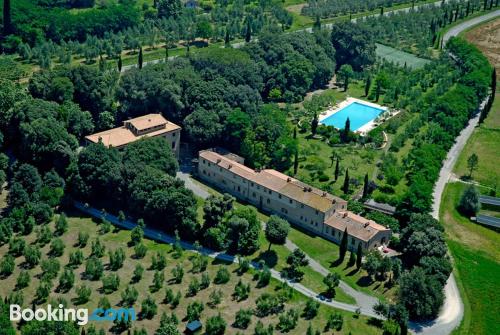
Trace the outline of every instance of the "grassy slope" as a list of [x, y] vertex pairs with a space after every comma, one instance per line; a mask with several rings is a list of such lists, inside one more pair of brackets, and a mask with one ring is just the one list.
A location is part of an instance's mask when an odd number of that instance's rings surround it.
[[455, 208], [466, 185], [461, 183], [447, 184], [441, 205], [441, 221], [445, 226], [448, 245], [454, 260], [455, 272], [465, 309], [465, 314], [461, 325], [454, 334], [490, 334], [500, 324], [500, 295], [498, 291], [498, 279], [500, 275], [500, 251], [498, 247], [500, 240], [498, 233], [476, 224], [461, 215]]
[[[149, 253], [144, 260], [137, 260], [130, 257], [134, 249], [126, 246], [130, 238], [130, 231], [120, 230], [100, 236], [109, 251], [121, 247], [125, 249], [127, 257], [123, 268], [117, 271], [121, 281], [119, 291], [106, 295], [113, 307], [120, 302], [120, 293], [129, 282], [133, 269], [137, 263], [141, 263], [146, 269], [142, 280], [135, 285], [139, 293], [139, 297], [135, 305], [136, 311], [140, 312], [140, 303], [149, 294], [153, 296], [157, 302], [159, 314], [151, 320], [141, 320], [134, 323], [135, 327], [145, 327], [151, 335], [159, 325], [160, 316], [163, 311], [171, 313], [170, 307], [160, 303], [163, 299], [166, 285], [175, 291], [180, 290], [184, 294], [192, 276], [201, 277], [188, 272], [191, 267], [189, 258], [192, 254], [185, 251], [181, 259], [173, 259], [170, 253], [172, 248], [168, 245], [146, 241]], [[192, 298], [183, 297], [180, 304], [174, 311], [181, 320], [185, 316], [186, 306], [192, 301], [197, 300], [207, 302], [209, 293], [219, 287], [224, 293], [223, 303], [214, 310], [206, 306], [202, 318], [202, 322], [209, 316], [215, 315], [220, 312], [229, 324], [226, 334], [234, 334], [238, 331], [231, 327], [236, 311], [240, 308], [255, 308], [255, 300], [261, 293], [274, 291], [277, 283], [274, 279], [268, 288], [257, 289], [250, 273], [244, 275], [240, 278], [245, 282], [251, 283], [252, 290], [249, 299], [242, 302], [235, 302], [230, 297], [234, 287], [240, 277], [232, 273], [230, 283], [223, 285], [217, 285], [211, 284], [209, 288], [200, 292], [196, 297]], [[148, 270], [150, 264], [153, 251], [164, 251], [167, 255], [167, 267], [164, 272], [167, 281], [172, 277], [171, 270], [177, 263], [181, 263], [186, 271], [182, 284], [165, 284], [163, 289], [153, 294], [149, 293], [149, 285], [152, 281], [153, 271]], [[62, 236], [66, 246], [65, 254], [59, 260], [63, 266], [68, 262], [68, 255], [77, 237], [79, 231], [85, 231], [89, 233], [92, 239], [98, 235], [98, 226], [89, 218], [80, 216], [76, 213], [71, 213], [69, 220], [69, 231]], [[82, 279], [80, 275], [84, 270], [84, 264], [75, 270], [76, 277], [75, 286], [67, 293], [51, 292], [51, 297], [63, 297], [68, 301], [69, 305], [73, 305], [71, 299], [75, 297], [75, 287], [84, 284], [92, 288], [91, 301], [84, 305], [90, 309], [95, 308], [100, 297], [99, 289], [102, 285], [100, 281], [92, 282]], [[352, 313], [339, 311], [344, 317], [344, 326], [341, 334], [376, 334], [381, 331], [372, 324], [368, 318], [362, 317], [356, 319]], [[13, 275], [1, 280], [0, 295], [5, 296], [13, 291], [15, 281], [20, 271], [19, 266], [23, 258], [16, 258], [16, 269]], [[32, 278], [31, 286], [23, 290], [26, 306], [30, 306], [39, 280], [36, 275], [40, 273], [40, 267], [36, 266], [34, 270], [29, 270]], [[325, 326], [327, 316], [335, 310], [321, 306], [318, 317], [313, 320], [314, 327], [321, 328]], [[287, 305], [287, 309], [291, 307], [302, 309], [305, 303], [305, 297], [295, 294], [294, 298]], [[309, 322], [301, 318], [298, 326], [293, 332], [304, 335]], [[212, 279], [220, 264], [219, 262], [210, 260], [208, 271]], [[261, 319], [266, 324], [276, 324], [278, 320], [277, 315]], [[245, 333], [250, 334], [258, 319], [254, 316], [250, 327]], [[0, 247], [0, 254], [5, 255], [9, 247], [5, 245]], [[34, 242], [35, 234], [33, 233], [26, 237], [28, 243]], [[83, 251], [85, 258], [90, 254], [90, 243]], [[48, 245], [42, 249], [42, 259], [47, 257]], [[112, 325], [107, 323], [100, 323], [95, 325], [107, 329]], [[106, 266], [109, 257], [104, 256], [103, 261]], [[236, 265], [230, 265], [229, 270], [234, 271]], [[57, 278], [54, 282], [54, 290], [57, 285]], [[184, 322], [179, 326], [183, 330]], [[105, 274], [111, 273], [106, 269]]]
[[459, 176], [468, 176], [469, 172], [467, 166], [467, 159], [473, 153], [478, 154], [478, 169], [473, 174], [474, 179], [483, 185], [491, 187], [498, 188], [498, 184], [500, 179], [500, 170], [498, 167], [498, 154], [500, 151], [500, 93], [497, 92], [494, 104], [488, 116], [484, 122], [480, 127], [475, 129], [472, 135], [458, 159], [454, 171]]

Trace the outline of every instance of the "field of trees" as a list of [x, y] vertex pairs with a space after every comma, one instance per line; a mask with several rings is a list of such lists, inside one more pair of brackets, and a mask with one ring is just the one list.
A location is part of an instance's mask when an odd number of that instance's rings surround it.
[[[262, 272], [218, 261], [167, 245], [140, 238], [136, 231], [115, 230], [108, 222], [95, 221], [70, 211], [64, 221], [59, 217], [29, 234], [16, 237], [11, 243], [3, 245], [0, 250], [3, 256], [0, 262], [1, 284], [0, 294], [10, 303], [18, 303], [25, 306], [41, 306], [45, 304], [85, 307], [89, 309], [126, 306], [135, 307], [138, 320], [129, 324], [106, 322], [92, 323], [85, 327], [87, 334], [95, 334], [103, 330], [107, 333], [120, 333], [129, 327], [134, 334], [177, 334], [165, 332], [172, 324], [182, 332], [188, 320], [201, 318], [206, 331], [209, 323], [222, 324], [227, 334], [253, 333], [260, 323], [264, 326], [263, 334], [270, 334], [267, 329], [270, 325], [277, 331], [289, 327], [292, 332], [306, 333], [308, 326], [313, 323], [313, 329], [323, 331], [330, 319], [330, 326], [343, 334], [377, 334], [381, 331], [365, 317], [313, 304], [304, 297], [273, 279], [266, 279]], [[277, 304], [271, 310], [264, 306], [264, 299]], [[30, 251], [18, 253], [20, 244], [24, 242]], [[22, 334], [32, 334], [29, 323], [22, 328]], [[62, 252], [55, 252], [57, 244], [63, 246]], [[39, 253], [37, 257], [30, 256], [32, 252]], [[222, 316], [224, 322], [220, 322], [217, 316]], [[221, 332], [206, 332], [211, 335]], [[300, 321], [295, 320], [295, 313]]]
[[[418, 321], [436, 317], [443, 300], [443, 286], [451, 271], [442, 225], [427, 214], [431, 210], [432, 192], [443, 158], [492, 85], [492, 68], [479, 50], [459, 38], [452, 39], [440, 53], [440, 29], [479, 10], [488, 10], [494, 3], [450, 2], [438, 7], [334, 24], [331, 30], [322, 29], [319, 20], [311, 32], [284, 33], [288, 20], [281, 7], [265, 2], [245, 4], [236, 2], [210, 7], [210, 15], [195, 15], [196, 11], [182, 9], [179, 1], [159, 0], [157, 6], [120, 3], [98, 6], [91, 1], [70, 10], [71, 19], [65, 20], [67, 1], [12, 2], [12, 23], [3, 19], [2, 46], [6, 52], [18, 51], [25, 63], [4, 62], [0, 69], [13, 75], [0, 78], [0, 128], [1, 134], [0, 181], [8, 183], [8, 194], [0, 222], [1, 263], [9, 301], [44, 303], [59, 289], [67, 302], [84, 304], [96, 292], [109, 296], [109, 303], [140, 303], [143, 320], [156, 319], [148, 334], [158, 329], [175, 328], [175, 320], [196, 318], [201, 308], [218, 295], [208, 293], [220, 285], [228, 285], [223, 292], [228, 298], [219, 310], [204, 306], [202, 318], [210, 334], [237, 333], [231, 326], [236, 319], [234, 304], [242, 294], [254, 308], [239, 315], [257, 327], [256, 315], [282, 332], [296, 330], [306, 334], [307, 319], [318, 313], [313, 329], [323, 328], [330, 312], [298, 296], [292, 297], [290, 288], [256, 288], [257, 283], [269, 274], [265, 269], [238, 276], [234, 265], [210, 264], [204, 257], [141, 240], [143, 226], [155, 228], [177, 236], [177, 240], [199, 241], [206, 247], [259, 261], [282, 272], [283, 276], [319, 291], [323, 289], [343, 302], [352, 302], [352, 298], [334, 290], [340, 278], [383, 299], [375, 310], [390, 320], [382, 324], [343, 313], [344, 331], [367, 333], [385, 328], [387, 334], [405, 333], [409, 319]], [[263, 232], [261, 218], [255, 209], [237, 206], [223, 196], [201, 201], [175, 176], [179, 166], [164, 139], [143, 139], [121, 151], [95, 144], [80, 148], [85, 135], [118, 125], [124, 120], [148, 113], [160, 113], [183, 127], [183, 140], [196, 150], [221, 145], [243, 156], [251, 168], [276, 168], [349, 200], [349, 209], [391, 227], [399, 236], [390, 243], [402, 255], [393, 261], [373, 254], [346, 253], [346, 242], [331, 251], [336, 267], [320, 256], [308, 238], [295, 231], [288, 232], [287, 223], [276, 217], [264, 218], [272, 230]], [[348, 121], [342, 130], [318, 125], [318, 113], [349, 95], [381, 103], [401, 112], [363, 137], [351, 131]], [[71, 209], [75, 200], [139, 224], [132, 232], [115, 232], [108, 222], [91, 223], [88, 219], [76, 219]], [[424, 67], [415, 69], [376, 59], [376, 41], [432, 58]], [[186, 56], [144, 67], [144, 49], [168, 46], [160, 51], [166, 57], [172, 42], [185, 46]], [[396, 205], [396, 218], [366, 212], [354, 198], [360, 195]], [[125, 272], [133, 271], [147, 253], [140, 290], [126, 289]], [[304, 250], [333, 270], [325, 279], [308, 269]], [[108, 60], [121, 64], [124, 50], [137, 54], [137, 68], [121, 73]], [[22, 76], [31, 54], [42, 69], [33, 75], [24, 87], [12, 80]], [[164, 294], [169, 304], [175, 303], [180, 288], [179, 315], [162, 318], [158, 310]], [[191, 51], [192, 44], [206, 45], [210, 39], [225, 43], [227, 48], [209, 47]], [[304, 249], [291, 252], [282, 246], [287, 235]], [[36, 284], [25, 288], [26, 296], [12, 290], [15, 284], [26, 286], [28, 276]], [[73, 66], [75, 49], [78, 56], [98, 65]], [[207, 267], [209, 277], [187, 271], [193, 267]], [[29, 325], [24, 330], [25, 335], [52, 325]], [[127, 323], [107, 326], [117, 332], [126, 331]], [[247, 42], [231, 49], [228, 43], [236, 38]], [[88, 236], [77, 234], [78, 225], [89, 227]], [[337, 89], [325, 89], [335, 73]], [[176, 292], [163, 292], [171, 278]], [[333, 328], [339, 326], [338, 314], [330, 322]], [[309, 91], [323, 92], [304, 100]], [[277, 259], [266, 249], [269, 241]], [[235, 301], [226, 293], [235, 291]], [[71, 213], [66, 220], [60, 211]], [[271, 309], [274, 316], [265, 320]], [[340, 269], [347, 259], [347, 269]]]

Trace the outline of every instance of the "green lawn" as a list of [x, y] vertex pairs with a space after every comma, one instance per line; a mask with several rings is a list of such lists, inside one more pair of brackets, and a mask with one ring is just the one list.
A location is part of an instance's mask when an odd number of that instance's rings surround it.
[[497, 93], [493, 106], [483, 124], [476, 128], [464, 148], [457, 161], [454, 171], [458, 176], [469, 176], [469, 171], [467, 165], [467, 161], [471, 154], [475, 153], [478, 157], [478, 169], [474, 171], [472, 176], [474, 180], [485, 186], [498, 189], [500, 177], [500, 170], [498, 166], [498, 157], [500, 150], [500, 93]]
[[341, 275], [341, 277], [347, 284], [356, 289], [375, 296], [383, 300], [393, 300], [397, 288], [393, 287], [389, 288], [383, 282], [370, 281], [366, 271], [362, 270], [356, 270], [356, 265], [350, 266], [348, 264], [349, 252], [343, 263], [338, 265], [339, 247], [335, 244], [317, 236], [313, 236], [295, 228], [292, 228], [289, 235], [289, 239], [302, 249], [306, 253], [326, 268]]
[[500, 275], [500, 251], [497, 247], [500, 243], [500, 237], [498, 233], [475, 223], [464, 217], [455, 208], [463, 191], [467, 186], [462, 183], [453, 183], [447, 185], [442, 199], [440, 219], [445, 227], [447, 240], [453, 258], [454, 270], [464, 304], [465, 314], [461, 325], [453, 334], [491, 334], [492, 330], [496, 329], [500, 323], [500, 294], [498, 290], [498, 279]]

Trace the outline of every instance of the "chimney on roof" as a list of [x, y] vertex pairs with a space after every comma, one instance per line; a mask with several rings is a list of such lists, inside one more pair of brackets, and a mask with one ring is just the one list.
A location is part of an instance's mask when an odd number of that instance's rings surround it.
[[221, 159], [219, 157], [217, 160], [217, 163], [220, 163], [221, 161]]
[[369, 226], [369, 222], [365, 222], [367, 223], [364, 223], [364, 228], [368, 227]]
[[291, 182], [291, 178], [289, 176], [287, 179], [287, 182]]
[[234, 166], [231, 164], [230, 164], [228, 165], [228, 169], [230, 169]]
[[322, 195], [324, 197], [326, 197], [326, 192], [323, 192]]
[[332, 204], [335, 204], [336, 202], [336, 200], [334, 199], [332, 199]]
[[312, 192], [312, 188], [310, 186], [308, 189], [308, 192]]
[[348, 214], [349, 213], [345, 212], [343, 214], [343, 218], [346, 218]]

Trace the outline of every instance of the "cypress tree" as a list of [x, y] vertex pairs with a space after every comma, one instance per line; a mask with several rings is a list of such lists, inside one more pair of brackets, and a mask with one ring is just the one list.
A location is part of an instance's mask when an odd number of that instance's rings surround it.
[[342, 262], [344, 261], [347, 250], [348, 238], [347, 227], [346, 227], [343, 234], [340, 245], [339, 252], [339, 258], [340, 262]]
[[348, 265], [351, 266], [355, 264], [356, 262], [356, 256], [354, 252], [352, 251], [351, 250], [350, 255], [348, 262]]
[[346, 120], [344, 129], [342, 131], [340, 135], [341, 135], [341, 138], [342, 142], [347, 142], [349, 141], [350, 127], [350, 121], [349, 116]]
[[3, 32], [5, 36], [11, 34], [12, 32], [11, 12], [11, 7], [10, 0], [4, 0], [3, 3]]
[[382, 5], [380, 8], [380, 16], [383, 16], [384, 14], [384, 8]]
[[339, 164], [339, 159], [337, 156], [337, 159], [335, 169], [335, 174], [334, 172], [335, 178], [335, 183], [338, 180], [339, 174], [340, 171], [338, 170], [340, 169]]
[[359, 243], [358, 246], [357, 251], [356, 264], [356, 268], [359, 270], [361, 268], [362, 262], [363, 253], [361, 243]]
[[247, 43], [251, 41], [251, 35], [252, 33], [251, 28], [251, 24], [250, 19], [248, 16], [247, 18], [246, 30], [245, 35], [245, 40]]
[[226, 47], [229, 46], [230, 42], [230, 38], [229, 31], [226, 27], [224, 42], [224, 43]]
[[118, 59], [117, 65], [118, 67], [118, 71], [121, 72], [122, 68], [122, 61], [121, 54]]
[[319, 121], [318, 122], [318, 117], [317, 113], [315, 113], [312, 121], [311, 122], [311, 132], [313, 136], [316, 135], [318, 125]]
[[467, 2], [466, 13], [466, 17], [470, 16], [469, 15], [470, 9], [470, 1]]
[[313, 26], [313, 30], [316, 31], [322, 30], [321, 29], [321, 21], [319, 15], [317, 15], [316, 18], [315, 22]]
[[346, 170], [344, 183], [342, 189], [344, 193], [344, 194], [348, 194], [349, 190], [349, 176], [348, 167]]
[[138, 61], [138, 68], [141, 69], [142, 69], [143, 65], [143, 51], [141, 46], [139, 50]]
[[169, 56], [169, 52], [168, 43], [166, 43], [165, 46], [165, 61], [168, 61]]
[[369, 197], [368, 196], [368, 182], [369, 184], [368, 174], [365, 174], [364, 180], [363, 193], [362, 197], [365, 198]]
[[365, 95], [363, 96], [367, 97], [368, 96], [371, 85], [371, 77], [369, 74], [366, 79], [364, 91]]
[[297, 127], [294, 127], [293, 134], [293, 139], [296, 139], [297, 137]]
[[298, 150], [295, 150], [294, 159], [294, 175], [296, 175], [298, 171]]

